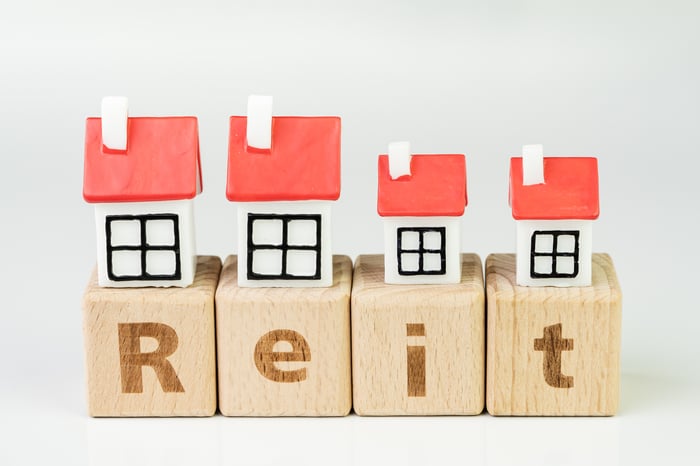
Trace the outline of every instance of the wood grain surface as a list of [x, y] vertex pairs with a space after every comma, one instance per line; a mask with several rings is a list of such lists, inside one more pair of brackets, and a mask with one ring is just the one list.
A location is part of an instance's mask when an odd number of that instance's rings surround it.
[[326, 288], [240, 288], [237, 284], [237, 256], [230, 256], [226, 259], [216, 296], [218, 366], [219, 374], [219, 404], [221, 413], [228, 416], [343, 416], [349, 413], [351, 405], [350, 326], [350, 297], [352, 281], [352, 262], [347, 256], [334, 256], [333, 263], [334, 271], [333, 286]]
[[83, 316], [88, 392], [88, 412], [92, 416], [212, 416], [216, 410], [216, 376], [214, 310], [214, 296], [222, 264], [218, 257], [200, 256], [197, 261], [196, 275], [193, 284], [185, 288], [102, 288], [97, 285], [96, 271], [93, 273], [83, 297]]
[[355, 263], [352, 302], [353, 400], [355, 412], [361, 415], [466, 415], [482, 413], [484, 405], [485, 344], [484, 287], [481, 261], [476, 254], [462, 254], [462, 283], [445, 285], [388, 285], [384, 283], [384, 260], [382, 255], [361, 255]]
[[593, 254], [592, 266], [593, 272], [592, 286], [563, 288], [547, 287], [523, 287], [515, 285], [515, 256], [511, 254], [491, 254], [486, 262], [487, 314], [487, 378], [486, 387], [487, 409], [492, 415], [614, 415], [618, 409], [620, 370], [621, 292], [611, 258], [606, 254]]

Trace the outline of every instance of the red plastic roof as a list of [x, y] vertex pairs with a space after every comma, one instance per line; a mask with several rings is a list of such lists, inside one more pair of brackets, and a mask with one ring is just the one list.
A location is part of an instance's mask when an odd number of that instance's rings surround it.
[[101, 118], [87, 118], [86, 125], [83, 197], [89, 203], [176, 200], [193, 198], [197, 193], [198, 177], [201, 188], [200, 161], [197, 118], [193, 117], [129, 117], [128, 122], [126, 152], [117, 152], [105, 150], [102, 143], [101, 128]]
[[522, 182], [523, 178], [521, 157], [512, 157], [510, 167], [510, 187], [509, 198], [513, 216], [516, 220], [533, 219], [547, 219], [551, 220], [572, 219], [592, 220], [599, 216], [599, 197], [597, 159], [590, 157], [544, 157], [544, 183], [540, 184], [524, 186]]
[[395, 180], [391, 179], [389, 172], [389, 163], [387, 155], [380, 155], [378, 163], [378, 201], [377, 208], [380, 216], [459, 216], [463, 214], [467, 203], [466, 170], [465, 156], [461, 154], [423, 154], [411, 156], [411, 175], [403, 176]]
[[233, 116], [230, 120], [228, 171], [226, 195], [230, 201], [283, 201], [306, 200], [338, 200], [340, 193], [340, 144], [341, 122], [339, 117], [272, 117], [272, 146], [270, 150], [261, 150], [247, 147], [246, 139], [247, 117]]

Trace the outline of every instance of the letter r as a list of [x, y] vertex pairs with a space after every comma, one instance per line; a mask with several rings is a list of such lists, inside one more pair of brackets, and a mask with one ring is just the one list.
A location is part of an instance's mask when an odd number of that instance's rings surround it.
[[[167, 358], [175, 352], [178, 346], [178, 337], [173, 327], [160, 323], [147, 322], [143, 323], [122, 323], [118, 324], [119, 345], [122, 393], [143, 393], [142, 366], [149, 366], [154, 370], [164, 392], [181, 392], [185, 391], [173, 367]], [[158, 340], [158, 347], [152, 352], [145, 353], [141, 352], [141, 337], [150, 337]]]

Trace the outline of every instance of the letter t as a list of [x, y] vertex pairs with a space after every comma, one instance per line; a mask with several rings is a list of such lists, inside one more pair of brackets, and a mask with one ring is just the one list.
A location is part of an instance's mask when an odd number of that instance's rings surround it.
[[557, 324], [545, 327], [543, 338], [534, 339], [534, 350], [544, 352], [544, 359], [543, 370], [546, 383], [551, 386], [557, 388], [572, 388], [574, 384], [574, 380], [573, 376], [568, 376], [561, 373], [561, 365], [562, 359], [561, 355], [562, 351], [571, 351], [575, 348], [573, 339], [562, 339], [562, 323]]

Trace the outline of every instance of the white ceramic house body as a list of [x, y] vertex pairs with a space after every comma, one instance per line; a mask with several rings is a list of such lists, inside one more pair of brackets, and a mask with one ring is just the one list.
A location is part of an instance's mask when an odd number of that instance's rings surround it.
[[193, 282], [196, 266], [195, 236], [193, 214], [193, 199], [174, 201], [119, 203], [107, 203], [95, 205], [97, 244], [98, 284], [104, 287], [187, 287]]
[[384, 217], [383, 221], [384, 225], [384, 240], [385, 282], [389, 284], [438, 284], [459, 283], [461, 278], [460, 235], [460, 217]]
[[333, 279], [331, 236], [331, 201], [295, 201], [293, 202], [246, 202], [238, 204], [238, 282], [240, 286], [251, 287], [332, 287]]
[[553, 286], [557, 287], [590, 286], [591, 282], [592, 234], [592, 220], [520, 220], [516, 221], [517, 233], [516, 281], [519, 286]]

